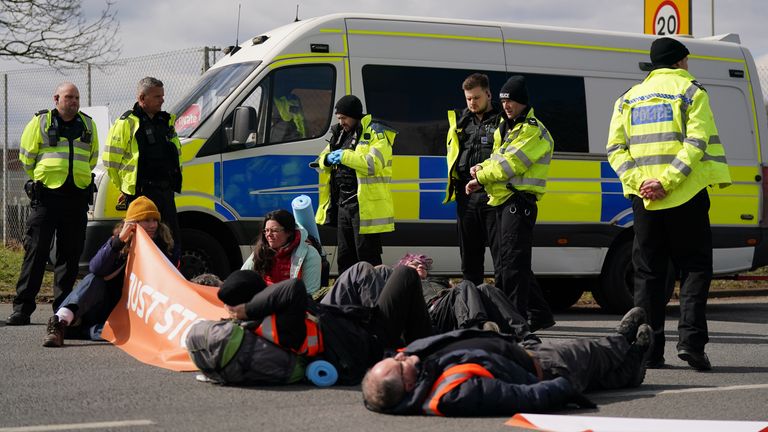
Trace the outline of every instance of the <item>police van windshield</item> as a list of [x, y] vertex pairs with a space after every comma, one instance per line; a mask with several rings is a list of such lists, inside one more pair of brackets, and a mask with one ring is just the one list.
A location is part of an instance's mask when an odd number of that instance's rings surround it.
[[234, 64], [210, 70], [206, 72], [195, 86], [181, 100], [174, 108], [173, 112], [177, 117], [175, 128], [179, 137], [189, 137], [192, 133], [219, 105], [225, 98], [229, 96], [260, 63], [260, 61]]

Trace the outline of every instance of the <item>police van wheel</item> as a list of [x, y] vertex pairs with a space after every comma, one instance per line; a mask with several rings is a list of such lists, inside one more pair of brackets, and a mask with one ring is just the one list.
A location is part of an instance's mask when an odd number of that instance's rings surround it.
[[538, 280], [544, 296], [551, 309], [555, 312], [561, 312], [566, 310], [576, 303], [580, 299], [586, 288], [594, 284], [594, 280], [585, 278], [542, 278]]
[[[624, 314], [634, 306], [634, 271], [631, 258], [632, 252], [632, 240], [630, 239], [611, 249], [604, 263], [598, 286], [593, 291], [593, 297], [605, 312], [616, 314]], [[670, 260], [666, 288], [666, 297], [667, 303], [674, 292], [676, 275], [673, 265]]]
[[224, 249], [215, 238], [203, 231], [188, 228], [181, 230], [181, 260], [180, 271], [185, 278], [190, 279], [200, 274], [207, 273], [212, 273], [217, 275], [222, 278], [229, 274], [229, 265], [226, 253]]

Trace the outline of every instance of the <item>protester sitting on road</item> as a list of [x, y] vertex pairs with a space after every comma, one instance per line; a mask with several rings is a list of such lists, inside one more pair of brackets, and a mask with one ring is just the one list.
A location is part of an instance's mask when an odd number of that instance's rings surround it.
[[542, 342], [533, 339], [518, 345], [512, 338], [492, 332], [461, 330], [416, 341], [394, 356], [380, 361], [365, 376], [362, 386], [364, 402], [368, 409], [389, 414], [417, 414], [459, 416], [510, 415], [519, 412], [549, 411], [562, 408], [573, 402], [580, 407], [596, 408], [594, 404], [581, 395], [586, 390], [640, 386], [645, 376], [644, 362], [652, 343], [652, 329], [645, 322], [645, 312], [640, 308], [633, 308], [622, 320], [616, 330], [618, 334], [600, 338]]
[[[501, 291], [491, 285], [485, 284], [476, 287], [471, 281], [463, 280], [455, 287], [450, 287], [447, 281], [429, 277], [428, 273], [433, 261], [426, 255], [407, 253], [395, 267], [402, 266], [410, 267], [416, 270], [421, 280], [421, 290], [435, 333], [442, 333], [461, 328], [479, 328], [513, 334], [522, 339], [530, 336], [527, 323]], [[393, 269], [386, 266], [375, 266], [362, 262], [352, 266], [338, 278], [329, 292], [322, 300], [322, 304], [374, 306], [383, 287]], [[418, 290], [418, 283], [411, 289]]]
[[90, 261], [89, 266], [90, 273], [84, 277], [72, 292], [63, 300], [62, 305], [49, 320], [43, 346], [48, 347], [62, 347], [66, 333], [67, 338], [82, 338], [100, 340], [101, 330], [112, 310], [118, 303], [121, 297], [127, 259], [132, 239], [135, 234], [137, 226], [141, 226], [159, 248], [170, 259], [173, 253], [173, 240], [170, 229], [164, 223], [160, 222], [161, 216], [155, 204], [148, 198], [141, 196], [132, 201], [127, 210], [125, 219], [114, 228], [113, 235], [104, 244]]
[[306, 230], [297, 224], [292, 214], [288, 210], [280, 209], [268, 213], [264, 219], [263, 229], [254, 246], [253, 251], [242, 266], [240, 270], [252, 270], [259, 274], [268, 285], [292, 278], [301, 278], [308, 293], [312, 294], [320, 288], [321, 282], [321, 259], [317, 250], [307, 242], [308, 236]]
[[[306, 354], [313, 342], [322, 343], [323, 356], [339, 369], [340, 383], [352, 384], [358, 383], [366, 369], [382, 358], [385, 349], [395, 349], [402, 346], [402, 340], [408, 342], [433, 334], [421, 293], [418, 289], [419, 279], [417, 272], [407, 266], [394, 269], [384, 285], [374, 307], [354, 305], [337, 306], [319, 305], [306, 295], [303, 282], [298, 279], [292, 279], [267, 286], [255, 272], [244, 270], [236, 271], [225, 280], [219, 294], [231, 318], [255, 321], [257, 334], [293, 352]], [[321, 335], [313, 335], [318, 318], [320, 322]]]

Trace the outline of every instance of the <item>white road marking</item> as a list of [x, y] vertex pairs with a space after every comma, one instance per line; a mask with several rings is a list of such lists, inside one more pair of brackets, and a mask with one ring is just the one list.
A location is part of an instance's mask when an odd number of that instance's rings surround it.
[[638, 396], [649, 396], [690, 393], [711, 392], [745, 390], [764, 389], [768, 389], [768, 384], [755, 384], [751, 385], [741, 385], [722, 387], [698, 387], [682, 389], [668, 390], [663, 390], [659, 391], [655, 390], [644, 390], [625, 392], [618, 391], [614, 392], [603, 392], [594, 394], [595, 398], [602, 397], [615, 397]]
[[153, 421], [144, 419], [145, 420], [128, 420], [122, 421], [100, 422], [69, 424], [42, 425], [34, 426], [10, 427], [0, 428], [0, 432], [37, 432], [54, 431], [75, 430], [92, 429], [117, 428], [139, 426], [147, 426], [155, 424]]

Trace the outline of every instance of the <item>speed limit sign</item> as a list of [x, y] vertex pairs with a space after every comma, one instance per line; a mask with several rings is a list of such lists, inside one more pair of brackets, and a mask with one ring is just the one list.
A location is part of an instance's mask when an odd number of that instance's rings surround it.
[[691, 34], [691, 0], [645, 0], [645, 27], [644, 31], [646, 34], [665, 35]]

